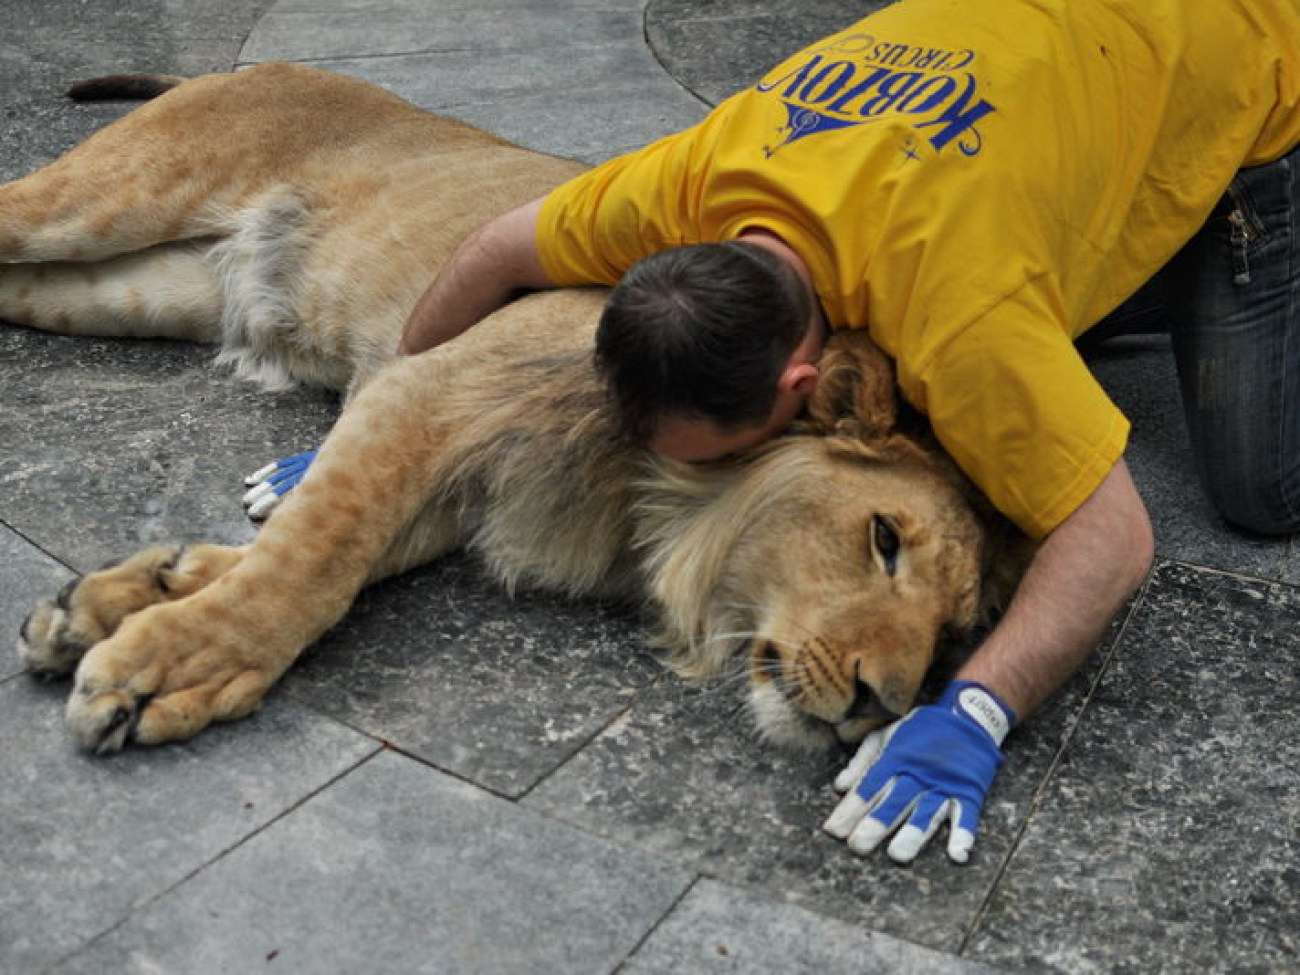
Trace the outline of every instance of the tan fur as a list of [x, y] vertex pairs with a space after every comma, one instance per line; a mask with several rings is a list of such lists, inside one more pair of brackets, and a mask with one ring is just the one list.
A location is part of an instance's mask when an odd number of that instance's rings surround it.
[[[273, 65], [185, 82], [32, 176], [0, 191], [0, 317], [76, 334], [162, 335], [221, 343], [220, 358], [269, 386], [306, 380], [348, 390], [348, 403], [310, 472], [245, 550], [210, 546], [148, 550], [39, 605], [24, 625], [19, 651], [34, 670], [77, 673], [66, 716], [76, 740], [96, 752], [187, 737], [210, 723], [247, 715], [301, 651], [341, 617], [363, 585], [467, 545], [506, 585], [650, 598], [661, 614], [663, 641], [684, 673], [714, 674], [738, 656], [748, 662], [754, 715], [769, 735], [791, 742], [850, 740], [910, 706], [945, 631], [969, 628], [976, 619], [987, 532], [950, 465], [928, 445], [898, 430], [887, 363], [862, 335], [837, 337], [825, 356], [826, 381], [804, 429], [732, 463], [693, 468], [655, 460], [625, 441], [612, 419], [590, 364], [591, 335], [603, 296], [599, 290], [552, 292], [521, 299], [431, 354], [395, 361], [393, 351], [408, 310], [459, 239], [493, 215], [540, 195], [582, 169], [421, 111], [371, 86], [301, 66]], [[882, 518], [902, 541], [894, 566], [871, 541]]]

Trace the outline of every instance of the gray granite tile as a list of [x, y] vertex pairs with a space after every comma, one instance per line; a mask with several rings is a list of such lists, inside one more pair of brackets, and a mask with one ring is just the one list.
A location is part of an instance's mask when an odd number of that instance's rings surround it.
[[306, 11], [272, 9], [257, 25], [242, 48], [240, 60], [259, 61], [275, 58], [291, 60], [341, 58], [443, 51], [472, 50], [487, 53], [512, 49], [554, 48], [558, 59], [564, 57], [564, 49], [594, 44], [621, 43], [641, 36], [641, 16], [637, 10], [576, 7], [559, 16], [554, 9], [489, 5], [446, 10], [417, 0], [406, 0], [368, 9], [322, 9]]
[[[293, 13], [308, 14], [335, 13], [382, 13], [390, 17], [398, 15], [411, 19], [427, 14], [431, 5], [427, 0], [276, 0], [273, 11], [277, 14]], [[492, 0], [491, 8], [503, 11], [523, 11], [546, 12], [556, 18], [570, 10], [591, 7], [607, 10], [620, 10], [640, 12], [645, 6], [645, 0], [564, 0], [562, 7], [554, 0]], [[436, 7], [440, 12], [481, 8], [483, 0], [438, 0]]]
[[377, 749], [377, 743], [287, 701], [273, 701], [255, 718], [208, 732], [191, 743], [152, 750], [137, 749], [111, 759], [96, 759], [75, 751], [64, 730], [62, 703], [68, 684], [45, 684], [20, 676], [0, 684], [0, 878], [0, 971], [35, 972], [83, 944], [278, 816]]
[[774, 972], [858, 975], [990, 975], [999, 970], [868, 930], [862, 925], [845, 923], [742, 892], [711, 880], [703, 880], [681, 901], [621, 970], [629, 975], [679, 975], [683, 973], [728, 973], [732, 975], [763, 975]]
[[691, 863], [708, 875], [763, 892], [817, 912], [942, 951], [955, 952], [1012, 847], [1016, 835], [1101, 663], [1098, 655], [1050, 706], [1019, 728], [1008, 741], [1007, 762], [990, 795], [974, 856], [964, 868], [950, 864], [938, 843], [908, 869], [896, 866], [883, 855], [860, 859], [819, 829], [838, 799], [830, 784], [846, 757], [838, 754], [794, 756], [757, 740], [734, 685], [690, 684], [668, 679], [639, 698], [633, 709], [523, 800], [526, 805], [624, 843]]
[[697, 100], [681, 92], [673, 104], [660, 95], [637, 88], [628, 89], [605, 87], [559, 104], [549, 93], [509, 101], [455, 106], [449, 113], [470, 123], [489, 130], [529, 148], [594, 164], [685, 128], [703, 117], [703, 110]]
[[66, 564], [83, 572], [149, 544], [162, 541], [242, 542], [253, 534], [239, 504], [242, 475], [273, 459], [318, 443], [335, 415], [335, 397], [315, 390], [272, 395], [211, 369], [211, 350], [177, 343], [144, 341], [71, 339], [0, 325], [0, 384], [4, 389], [4, 408], [0, 413], [0, 505], [7, 523]]
[[6, 150], [0, 160], [0, 181], [15, 178], [44, 163], [125, 111], [125, 105], [74, 105], [62, 96], [68, 84], [82, 78], [118, 71], [149, 71], [188, 74], [230, 69], [245, 34], [272, 0], [227, 0], [219, 5], [202, 0], [133, 0], [121, 3], [52, 2], [48, 0], [5, 0], [0, 25], [0, 137]]
[[643, 854], [581, 834], [388, 752], [362, 766], [65, 964], [59, 971], [247, 972], [256, 970], [319, 973], [390, 972], [487, 973], [510, 972], [604, 972], [612, 970], [677, 899], [692, 879], [687, 871]]
[[1159, 569], [1087, 711], [1061, 767], [1048, 786], [970, 947], [973, 956], [996, 963], [1059, 972], [1291, 972], [1300, 953], [1300, 748], [1295, 733], [1300, 695], [1296, 632], [1300, 627], [1300, 590], [1169, 563]]
[[1192, 564], [1278, 579], [1288, 548], [1288, 541], [1247, 535], [1231, 527], [1216, 514], [1201, 488], [1194, 467], [1185, 428], [1173, 359], [1166, 337], [1136, 337], [1113, 340], [1089, 355], [1089, 362], [1102, 384], [1133, 425], [1127, 458], [1137, 486], [1148, 506], [1156, 532], [1158, 553], [1163, 557]]
[[524, 593], [511, 600], [467, 558], [453, 558], [376, 587], [364, 595], [350, 615], [290, 672], [285, 685], [293, 697], [444, 769], [503, 795], [518, 796], [565, 761], [628, 707], [638, 692], [664, 672], [642, 643], [638, 618], [618, 608]]
[[758, 80], [766, 71], [809, 43], [843, 29], [887, 3], [879, 0], [784, 0], [757, 3], [753, 0], [651, 0], [646, 9], [646, 39], [667, 72], [686, 88], [713, 105]]
[[509, 51], [485, 59], [481, 52], [455, 52], [398, 57], [316, 61], [319, 66], [374, 82], [429, 110], [457, 117], [536, 150], [594, 163], [688, 127], [703, 118], [705, 106], [671, 82], [639, 45], [582, 48], [566, 54]]
[[1293, 537], [1289, 543], [1286, 554], [1283, 559], [1280, 577], [1282, 581], [1293, 585], [1300, 584], [1300, 541]]
[[74, 574], [53, 560], [11, 530], [0, 524], [0, 647], [4, 648], [5, 655], [0, 658], [0, 679], [19, 672], [22, 668], [16, 654], [11, 651], [19, 629], [35, 602], [58, 591]]
[[[595, 46], [559, 54], [553, 49], [529, 49], [492, 52], [490, 56], [479, 50], [457, 50], [373, 58], [313, 59], [312, 65], [373, 82], [430, 111], [445, 113], [459, 105], [505, 102], [547, 93], [559, 104], [581, 98], [584, 94], [612, 87], [679, 96], [680, 91], [644, 47], [630, 39], [626, 43]], [[586, 96], [584, 102], [590, 110], [602, 96]], [[704, 109], [695, 104], [702, 117]]]

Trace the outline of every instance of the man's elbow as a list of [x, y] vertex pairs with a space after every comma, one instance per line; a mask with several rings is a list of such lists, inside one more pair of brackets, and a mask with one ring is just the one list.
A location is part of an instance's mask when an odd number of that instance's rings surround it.
[[1132, 595], [1144, 582], [1154, 562], [1155, 554], [1155, 535], [1149, 514], [1145, 506], [1140, 501], [1128, 515], [1124, 533], [1124, 579], [1126, 595]]

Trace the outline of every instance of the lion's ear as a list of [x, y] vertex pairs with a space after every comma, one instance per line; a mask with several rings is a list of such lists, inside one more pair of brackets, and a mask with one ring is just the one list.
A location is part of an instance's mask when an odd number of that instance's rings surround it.
[[893, 365], [863, 329], [841, 329], [833, 332], [826, 345], [819, 363], [819, 380], [807, 407], [813, 429], [820, 433], [845, 433], [868, 439], [884, 436], [895, 428], [897, 421], [896, 385]]

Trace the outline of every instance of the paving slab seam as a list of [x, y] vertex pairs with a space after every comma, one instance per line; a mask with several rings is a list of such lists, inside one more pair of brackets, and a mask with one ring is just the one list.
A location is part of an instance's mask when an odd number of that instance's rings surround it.
[[1048, 767], [1041, 777], [1029, 801], [1025, 814], [1017, 825], [1007, 851], [990, 881], [967, 926], [956, 951], [957, 957], [966, 957], [966, 953], [977, 934], [991, 904], [1018, 851], [1051, 782], [1064, 761], [1067, 752], [1083, 722], [1083, 718], [1098, 689], [1120, 651], [1131, 622], [1143, 605], [1158, 568], [1169, 560], [1158, 560], [1148, 573], [1138, 591], [1130, 601], [1095, 674], [1074, 711], [1064, 730]]
[[[443, 48], [417, 48], [409, 50], [388, 51], [366, 54], [337, 55], [312, 57], [274, 58], [266, 59], [240, 60], [234, 63], [231, 70], [243, 70], [271, 60], [307, 65], [326, 64], [336, 64], [342, 62], [374, 62], [431, 55], [482, 54], [482, 49], [468, 46], [451, 46]], [[594, 42], [588, 45], [574, 44], [569, 50], [580, 51], [587, 47], [596, 48], [607, 46]]]
[[[482, 54], [482, 49], [476, 46], [454, 46], [343, 55], [278, 58], [273, 59], [308, 65], [347, 62], [368, 62], [417, 57], [429, 55]], [[714, 103], [701, 97], [668, 73], [659, 57], [655, 54], [654, 61], [664, 72], [664, 78], [680, 90], [699, 100], [705, 109], [714, 108]], [[585, 44], [580, 43], [571, 45], [565, 50], [572, 52], [580, 52], [589, 48], [607, 48], [608, 44], [596, 41]], [[240, 60], [233, 62], [231, 70], [242, 70], [267, 61], [259, 59]], [[648, 47], [649, 52], [654, 54], [654, 49]]]
[[[617, 714], [614, 719], [596, 729], [574, 753], [520, 793], [514, 794], [494, 787], [467, 774], [436, 762], [366, 729], [359, 724], [342, 719], [317, 706], [309, 697], [286, 691], [283, 696], [310, 712], [372, 740], [377, 744], [377, 752], [389, 751], [433, 771], [524, 809], [523, 801], [531, 792], [561, 769], [589, 744], [635, 707], [635, 703]], [[558, 822], [599, 839], [607, 839], [585, 829], [579, 824], [571, 823], [541, 810], [529, 807], [534, 814]], [[373, 758], [373, 753], [366, 760]]]
[[707, 875], [700, 871], [694, 871], [692, 879], [679, 894], [655, 921], [634, 944], [630, 947], [610, 971], [609, 975], [619, 975], [649, 941], [660, 930], [664, 923], [683, 903]]
[[0, 517], [0, 527], [8, 530], [24, 542], [38, 551], [41, 555], [80, 578], [82, 573], [15, 526]]
[[[333, 716], [324, 710], [317, 707], [307, 698], [290, 694], [285, 696], [312, 712], [375, 741], [377, 746], [376, 754], [387, 751], [413, 762], [427, 769], [478, 790], [497, 799], [517, 805], [520, 798], [498, 790], [465, 774], [440, 765], [433, 761], [401, 746], [358, 725]], [[539, 815], [545, 816], [547, 814], [532, 810]], [[367, 761], [373, 758], [373, 754], [367, 757]]]
[[[673, 73], [663, 59], [656, 45], [651, 42], [649, 26], [649, 2], [642, 5], [641, 14], [641, 20], [642, 40], [647, 51], [662, 71], [666, 79], [673, 83], [679, 90], [699, 102], [704, 109], [711, 110], [716, 107], [716, 102], [705, 97], [690, 87]], [[721, 20], [728, 18], [715, 18]]]
[[[581, 754], [592, 742], [596, 741], [621, 722], [629, 718], [638, 706], [638, 700], [633, 698], [626, 707], [616, 713], [607, 721], [598, 727], [566, 758], [552, 767], [530, 785], [510, 800], [522, 805], [523, 801], [563, 770]], [[660, 686], [664, 680], [671, 678], [666, 672], [643, 686], [638, 693], [638, 698]]]
[[137, 904], [107, 927], [93, 935], [46, 967], [43, 971], [54, 972], [80, 954], [88, 950], [139, 915], [145, 912], [263, 832], [271, 826], [282, 821], [301, 807], [368, 763], [386, 749], [378, 744], [374, 750], [349, 767], [328, 779], [318, 787], [306, 793], [279, 813], [241, 837], [238, 841], [223, 849], [169, 885]]
[[1261, 575], [1242, 570], [1229, 569], [1221, 566], [1206, 565], [1184, 559], [1165, 558], [1158, 560], [1152, 571], [1161, 566], [1177, 566], [1196, 572], [1205, 572], [1245, 582], [1271, 586], [1282, 586], [1292, 590], [1300, 589], [1300, 583], [1290, 581], [1283, 577], [1286, 555], [1275, 576]]

